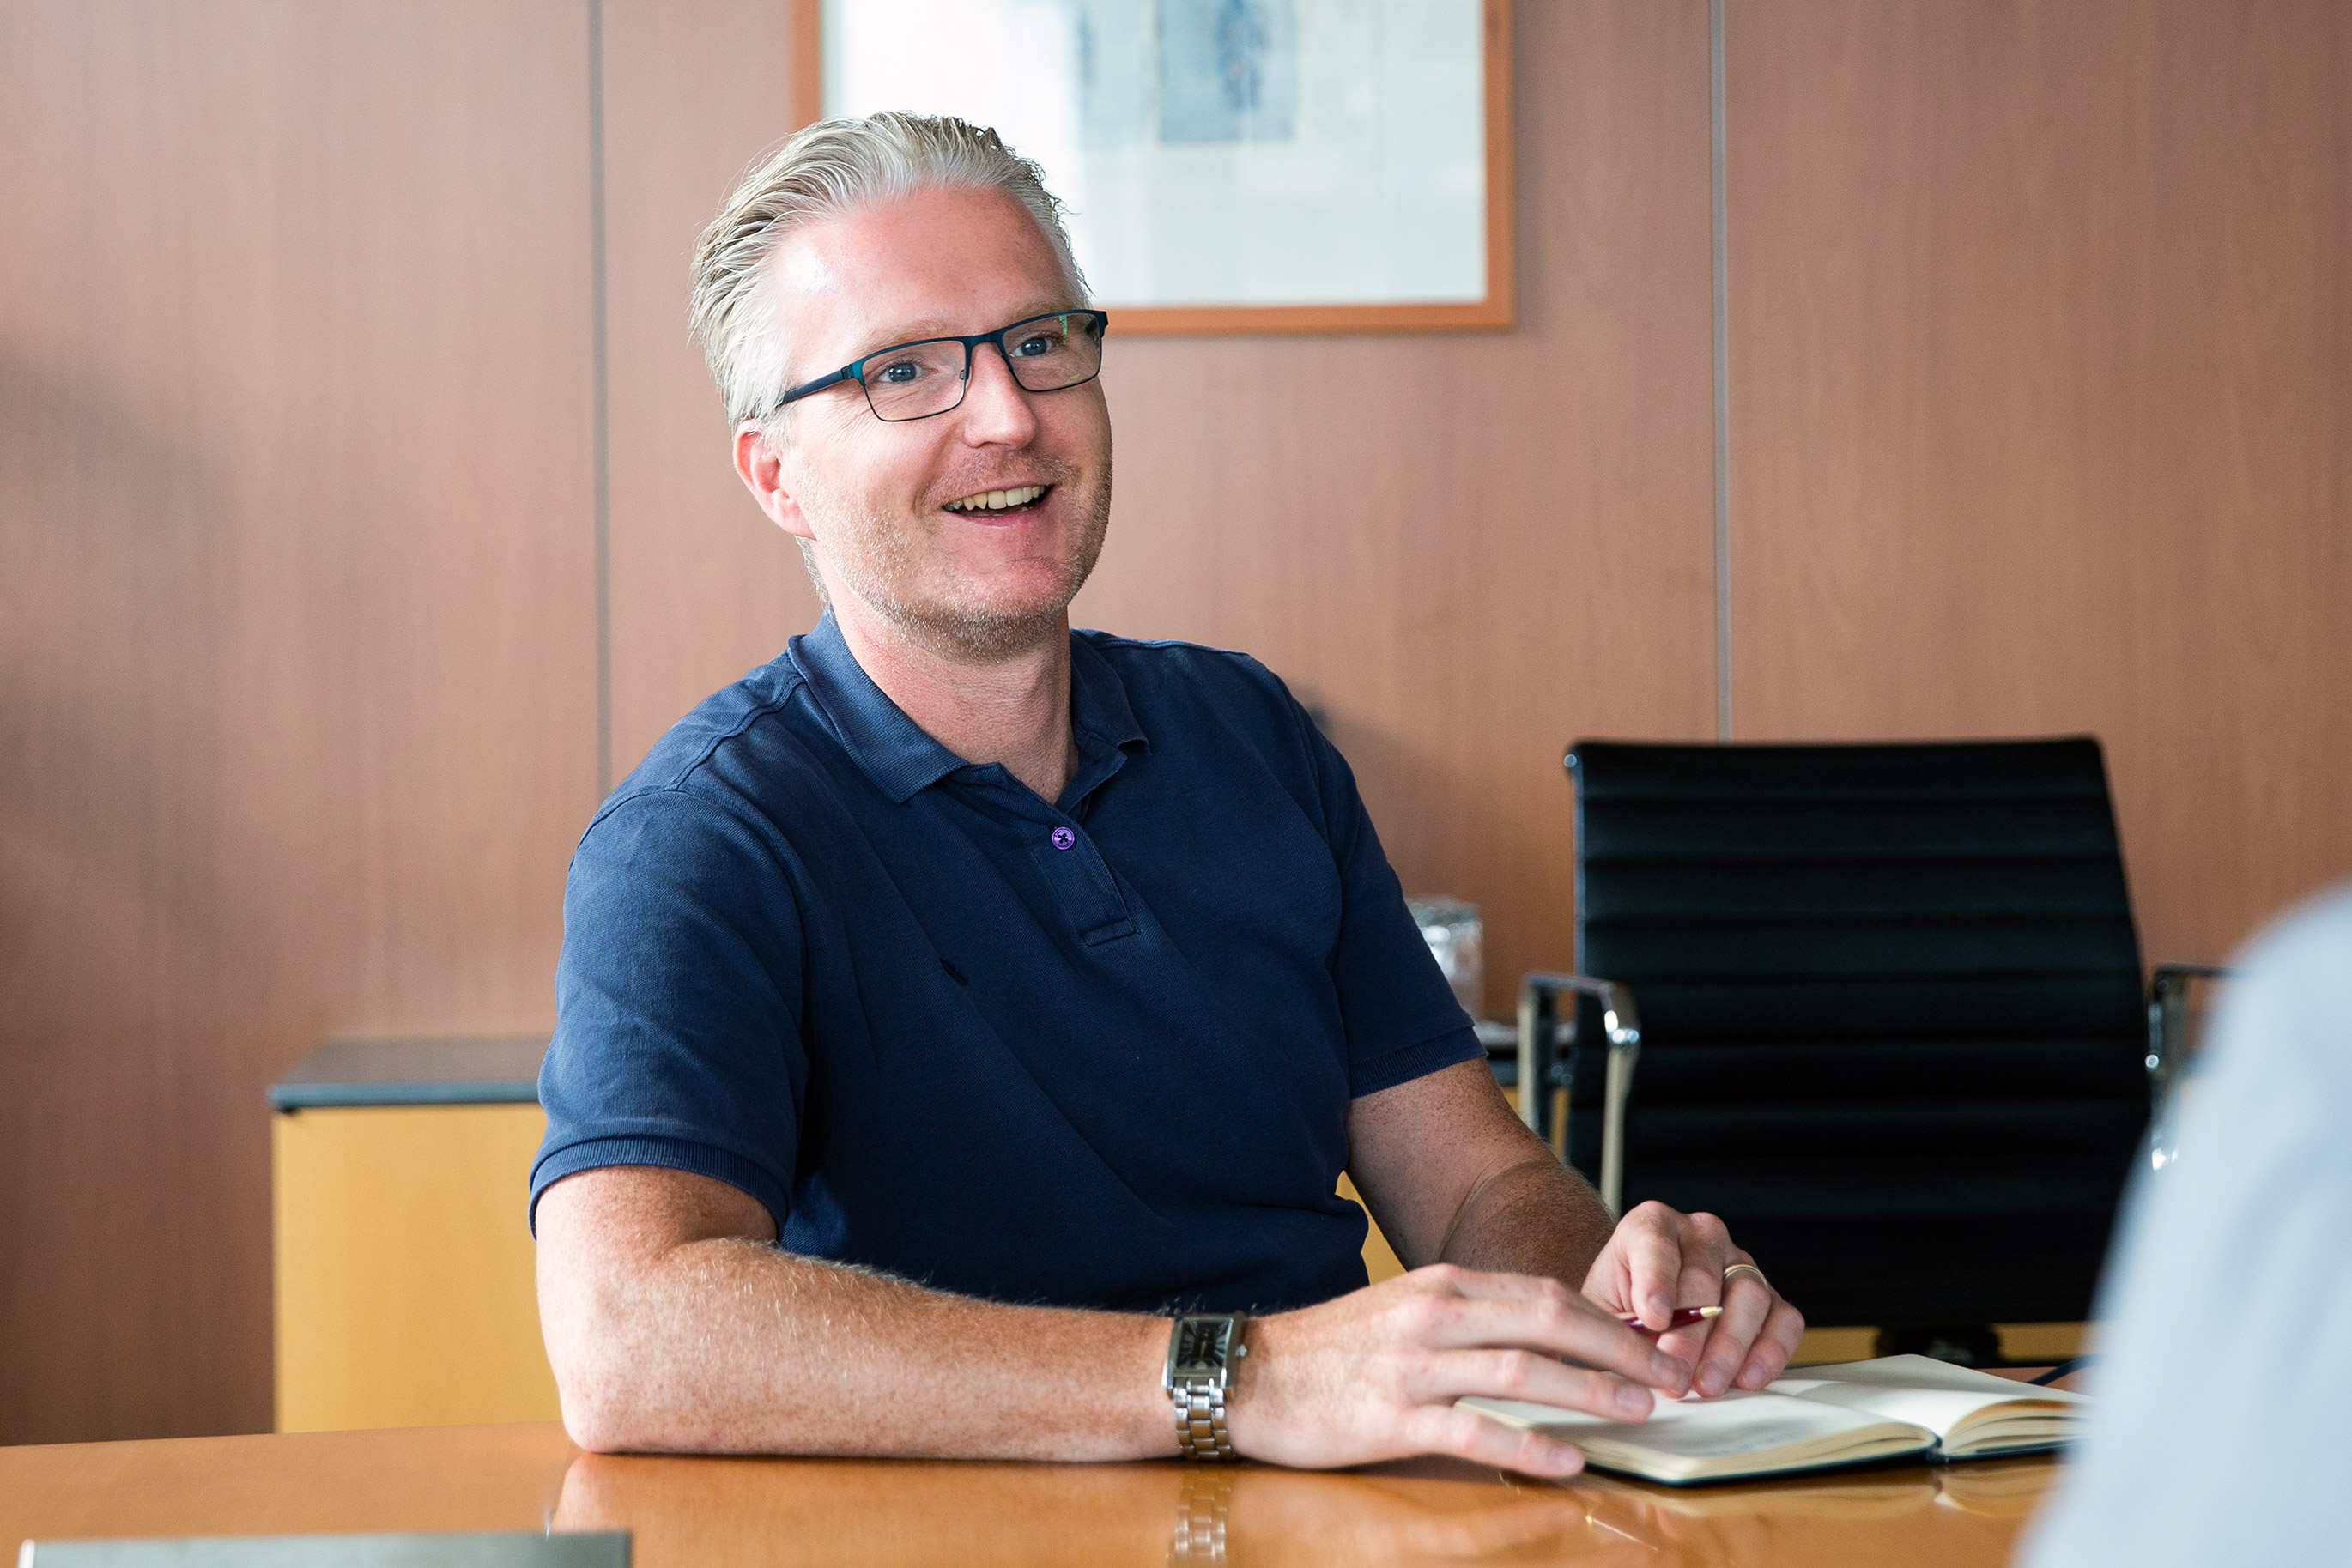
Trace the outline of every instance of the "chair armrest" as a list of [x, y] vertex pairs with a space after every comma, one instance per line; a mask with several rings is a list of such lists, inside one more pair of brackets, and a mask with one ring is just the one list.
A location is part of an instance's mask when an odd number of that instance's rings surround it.
[[[1558, 1072], [1559, 1032], [1538, 1027], [1544, 999], [1566, 993], [1594, 998], [1600, 1002], [1607, 1044], [1600, 1198], [1613, 1218], [1621, 1212], [1623, 1155], [1623, 1114], [1640, 1051], [1641, 1025], [1631, 990], [1612, 982], [1586, 976], [1537, 971], [1522, 976], [1517, 1005], [1519, 1112], [1523, 1121], [1541, 1137], [1549, 1134], [1550, 1091], [1565, 1082]], [[1565, 1163], [1570, 1158], [1565, 1115], [1557, 1138], [1547, 1138]], [[1572, 1040], [1573, 1009], [1569, 1018]]]
[[2186, 1042], [2187, 997], [2191, 980], [2229, 978], [2231, 972], [2227, 967], [2189, 963], [2167, 963], [2157, 965], [2149, 984], [2147, 1007], [2148, 1051], [2145, 1064], [2151, 1079], [2151, 1093], [2160, 1100], [2182, 1067]]

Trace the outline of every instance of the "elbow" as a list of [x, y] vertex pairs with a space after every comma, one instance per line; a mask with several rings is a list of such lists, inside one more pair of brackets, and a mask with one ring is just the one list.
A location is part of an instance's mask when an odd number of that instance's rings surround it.
[[550, 1291], [542, 1280], [541, 1308], [543, 1345], [554, 1378], [563, 1427], [573, 1445], [593, 1453], [614, 1453], [668, 1447], [649, 1413], [659, 1405], [646, 1375], [647, 1357], [633, 1343], [626, 1314], [599, 1292]]
[[638, 1439], [626, 1418], [626, 1407], [595, 1393], [579, 1393], [559, 1385], [562, 1423], [567, 1435], [574, 1446], [589, 1453], [606, 1454], [625, 1453], [650, 1446]]
[[570, 1333], [559, 1333], [556, 1324], [546, 1323], [543, 1333], [546, 1354], [554, 1376], [563, 1427], [573, 1445], [594, 1454], [622, 1452], [632, 1447], [627, 1414], [635, 1402], [624, 1378], [615, 1375], [609, 1360], [594, 1354], [593, 1328], [576, 1324]]
[[582, 1450], [602, 1454], [685, 1449], [693, 1446], [662, 1419], [665, 1406], [660, 1393], [625, 1346], [610, 1338], [598, 1344], [570, 1343], [560, 1349], [551, 1333], [547, 1346], [558, 1392], [562, 1424], [571, 1441]]

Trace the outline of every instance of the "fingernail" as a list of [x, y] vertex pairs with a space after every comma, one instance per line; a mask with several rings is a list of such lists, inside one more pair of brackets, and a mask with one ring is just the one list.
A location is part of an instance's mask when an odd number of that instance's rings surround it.
[[1646, 1320], [1654, 1318], [1662, 1325], [1670, 1322], [1675, 1309], [1673, 1301], [1662, 1292], [1648, 1297], [1642, 1315]]
[[1620, 1384], [1616, 1395], [1616, 1404], [1630, 1416], [1647, 1416], [1654, 1408], [1653, 1396], [1648, 1390], [1631, 1385]]
[[1708, 1362], [1702, 1366], [1697, 1375], [1697, 1385], [1703, 1396], [1709, 1397], [1717, 1396], [1727, 1386], [1732, 1375], [1729, 1369], [1718, 1362]]
[[1680, 1359], [1663, 1352], [1654, 1352], [1651, 1362], [1652, 1380], [1662, 1385], [1678, 1389], [1687, 1386], [1690, 1372], [1688, 1364]]

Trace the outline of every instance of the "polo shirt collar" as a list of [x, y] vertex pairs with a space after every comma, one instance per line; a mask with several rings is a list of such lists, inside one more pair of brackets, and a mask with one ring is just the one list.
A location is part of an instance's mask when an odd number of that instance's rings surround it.
[[1088, 640], [1073, 632], [1071, 638], [1071, 669], [1074, 725], [1083, 756], [1089, 748], [1090, 739], [1105, 749], [1137, 747], [1149, 751], [1149, 738], [1134, 715], [1122, 679]]
[[[791, 639], [790, 653], [849, 756], [886, 795], [898, 804], [970, 764], [921, 729], [872, 680], [852, 653], [829, 608], [811, 632]], [[1134, 715], [1120, 677], [1087, 641], [1073, 634], [1071, 646], [1073, 722], [1081, 756], [1080, 772], [1087, 773], [1108, 753], [1149, 742]]]

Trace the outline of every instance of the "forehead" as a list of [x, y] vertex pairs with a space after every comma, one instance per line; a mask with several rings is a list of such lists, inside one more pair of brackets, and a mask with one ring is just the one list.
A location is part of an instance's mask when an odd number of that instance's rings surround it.
[[887, 204], [830, 215], [787, 235], [772, 257], [770, 288], [789, 344], [793, 376], [816, 374], [890, 342], [928, 335], [962, 335], [1000, 327], [1022, 315], [1072, 303], [1053, 250], [1034, 218], [1015, 198], [1002, 190], [960, 187], [920, 191]]

